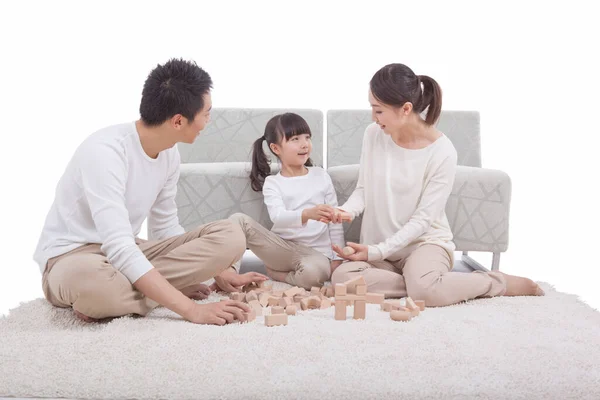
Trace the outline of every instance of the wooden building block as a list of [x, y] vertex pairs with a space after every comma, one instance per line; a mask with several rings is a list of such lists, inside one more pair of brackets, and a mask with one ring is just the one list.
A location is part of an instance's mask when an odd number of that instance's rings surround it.
[[366, 317], [366, 301], [364, 300], [358, 300], [354, 302], [354, 313], [353, 318], [356, 319], [365, 319]]
[[243, 285], [242, 291], [247, 292], [249, 292], [255, 290], [259, 288], [258, 284], [254, 283], [256, 282], [252, 282], [248, 284], [244, 286]]
[[366, 289], [367, 289], [366, 285], [357, 285], [356, 288], [356, 294], [359, 295], [366, 295], [367, 291]]
[[279, 305], [279, 301], [280, 299], [276, 297], [270, 296], [268, 300], [268, 306], [277, 306]]
[[280, 298], [283, 297], [284, 292], [282, 291], [273, 291], [272, 294], [273, 298], [274, 297]]
[[406, 303], [406, 307], [410, 309], [410, 310], [417, 309], [418, 309], [418, 307], [410, 296], [405, 299]]
[[292, 304], [293, 302], [291, 298], [289, 297], [283, 297], [279, 299], [279, 303], [278, 305], [285, 308]]
[[251, 292], [246, 293], [246, 297], [245, 301], [249, 303], [249, 302], [254, 300], [258, 300], [258, 296], [255, 290], [249, 291]]
[[335, 320], [346, 320], [346, 301], [336, 300], [335, 305]]
[[283, 314], [285, 310], [284, 307], [278, 306], [274, 306], [272, 307], [271, 308], [271, 314]]
[[338, 296], [342, 296], [347, 294], [347, 289], [346, 285], [342, 284], [336, 284], [334, 293], [336, 297]]
[[323, 309], [330, 308], [332, 304], [330, 299], [326, 297], [322, 297], [321, 300], [320, 309]]
[[260, 316], [263, 314], [262, 310], [262, 306], [258, 300], [252, 300], [247, 304], [256, 312], [254, 313], [258, 316]]
[[381, 305], [381, 309], [384, 311], [389, 312], [393, 310], [398, 310], [401, 306], [400, 302], [397, 300], [385, 300]]
[[423, 300], [414, 300], [415, 304], [418, 306], [420, 311], [424, 311], [425, 307], [425, 301]]
[[355, 252], [356, 252], [354, 248], [349, 246], [347, 246], [342, 249], [342, 253], [346, 256], [349, 256], [355, 254]]
[[265, 325], [270, 327], [274, 326], [283, 325], [287, 325], [288, 323], [288, 315], [284, 313], [285, 314], [277, 314], [267, 315], [264, 317], [265, 321]]
[[321, 299], [317, 296], [312, 296], [302, 299], [301, 304], [302, 310], [312, 309], [316, 309], [320, 308], [321, 304]]
[[245, 293], [243, 292], [234, 292], [230, 294], [230, 297], [232, 300], [244, 302], [245, 300]]
[[246, 322], [251, 322], [255, 320], [256, 316], [256, 312], [254, 309], [250, 309], [252, 310], [248, 312], [244, 312], [244, 315], [246, 319], [245, 323]]
[[359, 285], [366, 285], [366, 282], [363, 276], [359, 276], [359, 277], [354, 278], [347, 281], [342, 284], [346, 285], [348, 295], [349, 294], [356, 294], [356, 286]]
[[284, 291], [284, 296], [287, 297], [293, 298], [296, 295], [302, 293], [302, 291], [305, 289], [296, 286]]
[[310, 294], [313, 296], [318, 296], [320, 292], [320, 288], [318, 287], [312, 287], [311, 290]]
[[297, 309], [298, 308], [294, 305], [288, 305], [290, 306], [286, 307], [285, 311], [287, 315], [296, 315]]
[[326, 289], [326, 294], [324, 294], [328, 297], [334, 297], [334, 287], [332, 286], [328, 286]]
[[410, 321], [412, 317], [410, 312], [401, 310], [394, 310], [390, 312], [390, 316], [392, 320], [397, 321]]
[[271, 297], [270, 293], [266, 292], [259, 294], [259, 301], [262, 307], [266, 307], [268, 304]]
[[383, 303], [385, 299], [384, 294], [378, 293], [366, 293], [366, 299], [367, 303], [372, 304], [381, 304]]
[[359, 300], [363, 300], [366, 301], [366, 295], [360, 295], [352, 294], [348, 294], [346, 295], [336, 295], [335, 298], [341, 300], [352, 302]]

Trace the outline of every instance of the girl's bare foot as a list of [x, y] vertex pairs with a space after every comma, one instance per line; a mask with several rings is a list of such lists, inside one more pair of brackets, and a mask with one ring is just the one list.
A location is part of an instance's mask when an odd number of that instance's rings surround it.
[[506, 279], [506, 291], [505, 296], [543, 296], [545, 293], [535, 282], [528, 278], [510, 275], [500, 272]]
[[84, 321], [90, 323], [95, 322], [99, 322], [99, 319], [92, 318], [85, 315], [73, 309], [74, 314], [79, 318]]

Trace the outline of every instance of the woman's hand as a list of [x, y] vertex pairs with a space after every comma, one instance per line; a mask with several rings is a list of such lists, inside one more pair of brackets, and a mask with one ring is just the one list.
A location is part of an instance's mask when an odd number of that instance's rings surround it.
[[354, 254], [346, 254], [343, 249], [336, 245], [332, 245], [332, 249], [335, 251], [338, 256], [346, 260], [353, 261], [368, 261], [368, 246], [356, 243], [351, 242], [347, 242], [347, 247], [348, 247], [354, 250]]

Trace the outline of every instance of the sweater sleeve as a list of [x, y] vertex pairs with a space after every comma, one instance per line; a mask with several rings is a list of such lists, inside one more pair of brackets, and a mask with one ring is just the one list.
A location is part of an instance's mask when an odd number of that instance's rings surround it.
[[448, 199], [453, 187], [455, 176], [457, 160], [455, 151], [453, 154], [445, 157], [432, 172], [428, 180], [426, 179], [417, 208], [407, 223], [401, 229], [381, 243], [369, 246], [368, 260], [373, 261], [385, 259], [390, 255], [400, 250], [421, 236], [430, 228], [433, 221], [445, 208]]
[[180, 172], [180, 158], [179, 153], [175, 147], [174, 158], [171, 164], [170, 173], [165, 185], [158, 195], [151, 209], [148, 217], [149, 239], [154, 240], [161, 240], [183, 234], [185, 231], [179, 222], [175, 199]]
[[340, 209], [349, 213], [355, 218], [359, 216], [364, 210], [365, 206], [364, 183], [364, 174], [365, 168], [368, 163], [369, 145], [369, 139], [371, 138], [370, 129], [370, 125], [365, 131], [362, 144], [361, 153], [359, 164], [359, 174], [356, 188], [346, 201], [340, 208]]
[[126, 156], [121, 150], [110, 145], [105, 144], [91, 149], [82, 149], [78, 160], [79, 166], [80, 183], [101, 242], [101, 249], [113, 266], [122, 273], [133, 283], [153, 268], [153, 266], [136, 244], [125, 202], [125, 192], [128, 173]]
[[264, 182], [263, 191], [264, 202], [267, 208], [270, 218], [273, 223], [273, 228], [278, 229], [298, 229], [303, 227], [302, 220], [302, 210], [291, 211], [286, 209], [282, 196], [276, 185], [273, 181], [272, 177], [267, 177]]
[[[345, 246], [344, 231], [343, 224], [335, 223], [329, 223], [328, 227], [331, 243], [336, 245], [342, 248]], [[332, 180], [328, 173], [324, 171], [327, 188], [325, 199], [325, 203], [335, 208], [338, 206], [337, 196], [335, 190]], [[341, 260], [343, 259], [333, 252], [333, 260]]]

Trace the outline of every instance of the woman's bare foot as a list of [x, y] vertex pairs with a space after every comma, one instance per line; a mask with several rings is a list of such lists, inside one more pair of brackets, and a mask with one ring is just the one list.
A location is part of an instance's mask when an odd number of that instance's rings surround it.
[[535, 282], [528, 278], [510, 275], [500, 272], [506, 279], [506, 291], [505, 296], [543, 296], [545, 293]]
[[289, 272], [283, 272], [270, 269], [267, 267], [265, 267], [267, 273], [266, 274], [269, 278], [273, 280], [282, 282], [286, 282], [286, 277], [288, 276]]
[[92, 318], [85, 315], [73, 309], [74, 314], [79, 318], [84, 321], [90, 323], [94, 322], [98, 322], [101, 320], [93, 318]]

